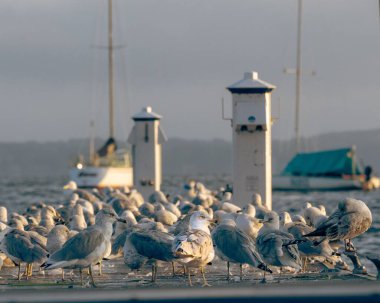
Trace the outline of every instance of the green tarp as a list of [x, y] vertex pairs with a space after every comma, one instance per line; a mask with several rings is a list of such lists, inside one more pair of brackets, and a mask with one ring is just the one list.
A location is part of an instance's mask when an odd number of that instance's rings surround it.
[[[351, 175], [352, 171], [353, 157], [354, 154], [350, 148], [346, 148], [344, 149], [332, 150], [297, 154], [287, 165], [281, 175], [302, 176], [317, 176], [336, 177], [344, 175]], [[363, 174], [358, 164], [356, 162], [355, 168], [356, 174]]]

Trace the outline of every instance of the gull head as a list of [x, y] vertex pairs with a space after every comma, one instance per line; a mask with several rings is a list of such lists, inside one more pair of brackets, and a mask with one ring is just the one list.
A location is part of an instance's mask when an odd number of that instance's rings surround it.
[[75, 181], [70, 181], [65, 185], [64, 184], [63, 189], [66, 190], [70, 190], [72, 191], [77, 189], [77, 185]]
[[165, 207], [160, 203], [155, 203], [154, 207], [154, 211], [156, 212], [165, 210]]
[[254, 205], [250, 204], [246, 204], [242, 209], [242, 212], [250, 216], [255, 217], [256, 215], [256, 209]]
[[292, 219], [289, 213], [285, 211], [286, 212], [281, 213], [280, 217], [279, 217], [281, 224], [282, 225], [289, 224], [287, 223], [292, 223]]
[[213, 221], [211, 217], [206, 213], [202, 211], [197, 211], [193, 213], [190, 218], [190, 227], [192, 230], [196, 229], [204, 231], [208, 233], [209, 233], [209, 226]]
[[325, 217], [320, 209], [316, 207], [310, 207], [306, 209], [304, 213], [304, 217], [307, 225], [315, 227], [319, 221], [321, 217]]
[[346, 198], [346, 200], [339, 203], [338, 207], [341, 212], [344, 213], [354, 213], [362, 215], [368, 217], [372, 222], [372, 215], [370, 210], [366, 204], [363, 201], [352, 198]]
[[321, 211], [322, 214], [326, 216], [327, 216], [327, 214], [326, 209], [324, 205], [321, 204], [317, 206]]
[[311, 202], [305, 202], [304, 206], [303, 204], [303, 209], [305, 210], [311, 207], [312, 207], [312, 206]]
[[294, 215], [293, 218], [293, 222], [297, 222], [306, 224], [306, 221], [303, 216], [299, 215]]
[[124, 223], [126, 223], [126, 220], [119, 217], [116, 213], [112, 208], [104, 208], [97, 213], [95, 218], [95, 222], [98, 223], [102, 224], [103, 223], [111, 223], [111, 224], [117, 221]]
[[271, 212], [266, 213], [262, 222], [265, 225], [263, 226], [271, 229], [279, 229], [280, 225], [280, 221], [279, 217], [277, 213], [273, 211], [269, 211]]
[[252, 205], [257, 206], [255, 207], [259, 206], [262, 206], [262, 199], [260, 194], [258, 193], [253, 193], [252, 198], [252, 202], [251, 200]]

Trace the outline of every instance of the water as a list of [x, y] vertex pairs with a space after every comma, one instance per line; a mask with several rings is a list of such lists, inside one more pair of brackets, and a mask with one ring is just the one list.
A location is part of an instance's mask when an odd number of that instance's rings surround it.
[[[278, 212], [285, 211], [295, 214], [302, 208], [306, 201], [310, 201], [313, 205], [324, 204], [329, 215], [336, 207], [338, 203], [347, 197], [353, 197], [365, 201], [372, 212], [373, 220], [372, 227], [364, 234], [353, 240], [354, 244], [360, 253], [376, 253], [380, 246], [380, 191], [367, 192], [359, 191], [340, 191], [338, 192], [310, 192], [306, 193], [298, 192], [274, 192], [273, 197], [273, 209]], [[66, 177], [26, 178], [0, 179], [0, 205], [4, 205], [11, 211], [23, 212], [30, 203], [42, 201], [56, 205], [61, 203], [62, 197], [62, 187], [68, 179]], [[231, 184], [231, 178], [226, 175], [211, 175], [209, 176], [200, 176], [194, 177], [176, 176], [165, 178], [162, 186], [162, 190], [172, 195], [179, 193], [184, 183], [190, 179], [194, 179], [203, 183], [210, 189], [217, 189], [227, 184]], [[373, 266], [362, 260], [372, 273], [374, 270]]]

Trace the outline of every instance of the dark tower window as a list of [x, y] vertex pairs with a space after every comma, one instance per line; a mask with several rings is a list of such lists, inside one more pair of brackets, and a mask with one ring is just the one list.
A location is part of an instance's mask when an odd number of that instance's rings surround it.
[[148, 129], [149, 125], [148, 127], [148, 123], [145, 123], [145, 134], [144, 138], [145, 142], [149, 142]]

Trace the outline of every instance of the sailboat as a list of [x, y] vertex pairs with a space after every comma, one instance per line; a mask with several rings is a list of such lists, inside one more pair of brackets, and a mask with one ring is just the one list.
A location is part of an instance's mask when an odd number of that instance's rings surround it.
[[356, 156], [356, 148], [354, 147], [331, 150], [327, 150], [304, 153], [297, 153], [278, 176], [273, 176], [273, 188], [279, 190], [297, 190], [301, 191], [322, 190], [345, 190], [362, 189], [365, 178], [362, 168], [357, 161]]
[[114, 135], [115, 131], [114, 124], [114, 81], [113, 83], [114, 69], [113, 54], [114, 50], [113, 39], [112, 0], [108, 0], [108, 87], [109, 117], [109, 138], [99, 150], [95, 152], [93, 137], [90, 143], [89, 159], [86, 162], [81, 156], [70, 170], [70, 179], [76, 183], [78, 187], [95, 187], [99, 188], [108, 187], [121, 187], [133, 185], [133, 172], [130, 154], [127, 150], [118, 148]]
[[363, 170], [356, 159], [356, 146], [334, 150], [326, 150], [311, 152], [300, 152], [300, 126], [299, 128], [300, 106], [301, 78], [301, 58], [302, 0], [298, 0], [297, 41], [296, 80], [295, 128], [295, 145], [296, 152], [294, 156], [279, 175], [274, 175], [272, 179], [272, 185], [274, 190], [298, 190], [302, 191], [321, 190], [341, 190], [362, 189], [364, 184], [368, 178], [363, 172]]

